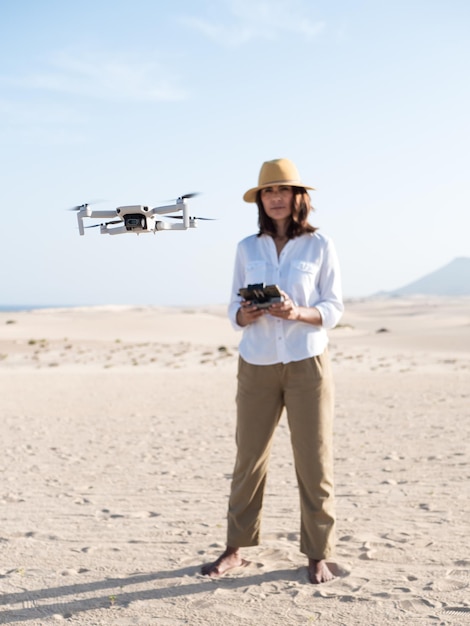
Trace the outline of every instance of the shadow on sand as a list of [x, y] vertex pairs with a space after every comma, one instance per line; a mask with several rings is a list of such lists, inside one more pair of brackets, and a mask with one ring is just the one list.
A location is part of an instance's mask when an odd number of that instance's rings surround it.
[[[224, 577], [213, 579], [201, 575], [199, 565], [177, 570], [135, 575], [123, 578], [109, 578], [99, 581], [60, 586], [5, 594], [0, 597], [0, 605], [9, 606], [20, 604], [21, 608], [9, 608], [5, 611], [0, 611], [0, 624], [9, 624], [40, 618], [45, 619], [54, 615], [60, 615], [66, 618], [84, 612], [99, 609], [108, 609], [112, 606], [124, 608], [136, 601], [167, 599], [204, 593], [221, 586], [232, 589], [281, 580], [285, 582], [296, 581], [301, 577], [307, 582], [307, 568], [278, 570], [244, 577]], [[129, 586], [144, 585], [168, 579], [175, 579], [175, 584], [132, 591], [125, 591]], [[183, 577], [192, 577], [194, 581], [189, 582]], [[87, 593], [85, 599], [76, 597]]]

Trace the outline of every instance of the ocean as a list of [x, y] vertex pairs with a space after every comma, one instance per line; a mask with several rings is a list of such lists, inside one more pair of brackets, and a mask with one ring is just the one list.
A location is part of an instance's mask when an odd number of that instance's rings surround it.
[[73, 308], [73, 305], [0, 305], [0, 312], [12, 312], [27, 311], [39, 309], [60, 308]]

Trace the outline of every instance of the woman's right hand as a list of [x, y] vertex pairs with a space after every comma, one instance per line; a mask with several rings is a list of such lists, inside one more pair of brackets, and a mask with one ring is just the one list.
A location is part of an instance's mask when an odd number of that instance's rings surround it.
[[243, 327], [249, 325], [257, 320], [266, 313], [266, 309], [260, 309], [255, 306], [247, 301], [242, 301], [240, 307], [237, 312], [236, 319], [238, 325]]

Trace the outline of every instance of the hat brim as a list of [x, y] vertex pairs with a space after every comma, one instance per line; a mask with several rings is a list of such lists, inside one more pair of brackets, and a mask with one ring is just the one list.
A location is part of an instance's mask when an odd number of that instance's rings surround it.
[[249, 189], [243, 196], [243, 200], [248, 203], [252, 203], [256, 202], [256, 198], [258, 191], [264, 188], [271, 187], [277, 184], [284, 186], [290, 186], [295, 187], [302, 188], [306, 190], [315, 190], [315, 188], [304, 184], [299, 182], [293, 183], [284, 182], [282, 183], [269, 183]]

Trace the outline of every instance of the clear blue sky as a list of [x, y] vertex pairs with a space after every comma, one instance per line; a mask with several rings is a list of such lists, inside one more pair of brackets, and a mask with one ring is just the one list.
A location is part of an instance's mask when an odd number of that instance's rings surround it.
[[[314, 223], [334, 239], [342, 265], [345, 296], [356, 297], [398, 287], [444, 265], [457, 256], [470, 256], [470, 2], [463, 0], [95, 0], [4, 0], [0, 7], [0, 184], [2, 224], [0, 231], [1, 277], [0, 304], [118, 304], [193, 305], [227, 302], [237, 241], [257, 230], [256, 208], [241, 201], [245, 190], [255, 185], [262, 161], [285, 156], [295, 161], [306, 184], [313, 185]], [[66, 208], [99, 198], [102, 210], [130, 203], [152, 205], [194, 190], [203, 193], [192, 202], [191, 213], [218, 219], [195, 230], [142, 235], [101, 236], [96, 228], [79, 237], [74, 214]]]

